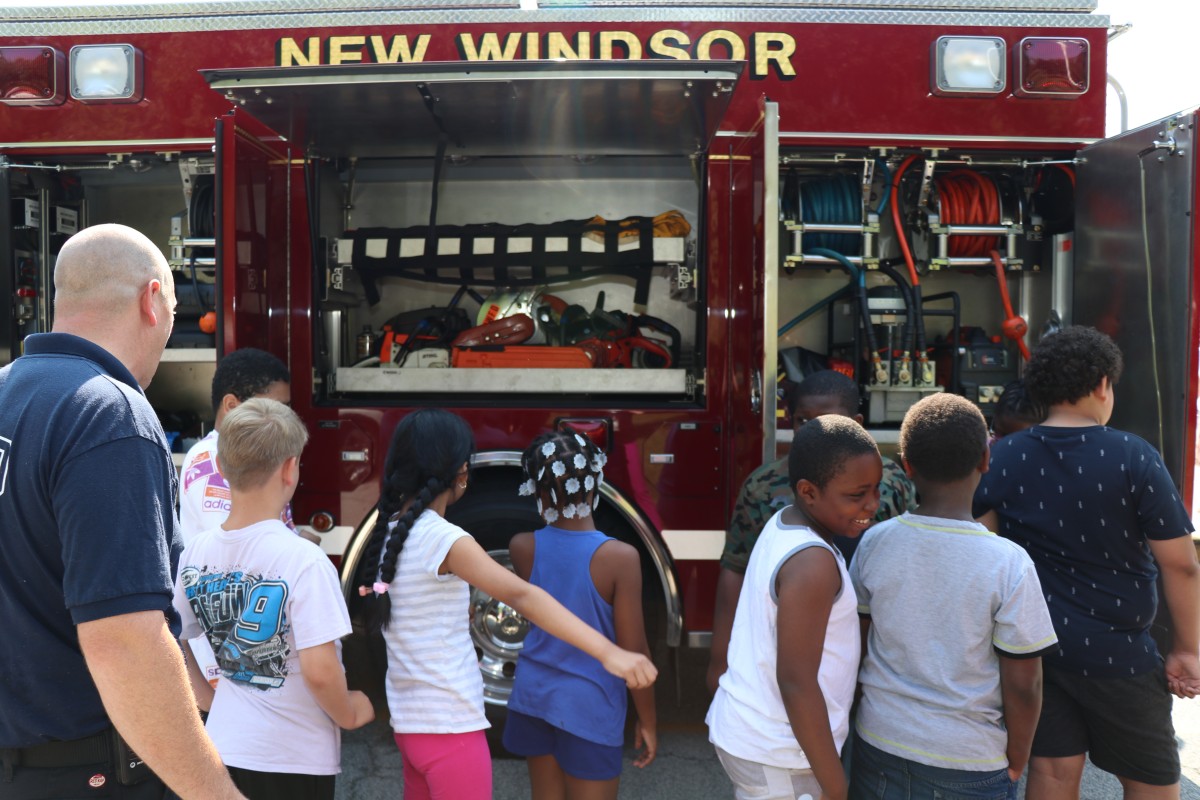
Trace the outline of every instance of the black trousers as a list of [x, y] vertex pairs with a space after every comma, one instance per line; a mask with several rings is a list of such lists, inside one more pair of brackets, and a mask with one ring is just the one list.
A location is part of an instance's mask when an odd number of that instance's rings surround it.
[[88, 800], [92, 798], [110, 798], [114, 800], [174, 800], [174, 796], [156, 776], [151, 775], [145, 780], [134, 786], [119, 785], [111, 762], [69, 767], [44, 768], [14, 767], [11, 781], [6, 781], [0, 773], [0, 800]]
[[336, 775], [314, 775], [260, 772], [234, 767], [227, 767], [236, 787], [250, 800], [334, 800]]

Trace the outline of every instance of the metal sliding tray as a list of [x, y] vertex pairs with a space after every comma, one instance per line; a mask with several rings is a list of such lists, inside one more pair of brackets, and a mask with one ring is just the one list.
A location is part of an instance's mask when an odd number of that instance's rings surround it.
[[427, 394], [432, 393], [485, 393], [491, 395], [514, 394], [563, 394], [684, 395], [687, 390], [687, 369], [600, 369], [436, 368], [417, 368], [343, 367], [336, 370], [336, 390], [345, 393]]

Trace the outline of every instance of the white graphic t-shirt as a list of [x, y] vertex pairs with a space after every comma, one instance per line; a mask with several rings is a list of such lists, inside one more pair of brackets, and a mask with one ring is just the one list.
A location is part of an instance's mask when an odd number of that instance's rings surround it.
[[173, 603], [183, 619], [183, 637], [205, 636], [214, 651], [221, 675], [206, 727], [225, 765], [265, 772], [328, 775], [340, 773], [340, 729], [320, 707], [302, 677], [299, 650], [335, 641], [351, 632], [351, 625], [334, 566], [319, 547], [297, 536], [279, 521], [269, 520], [233, 532], [216, 528], [198, 535], [181, 553]]

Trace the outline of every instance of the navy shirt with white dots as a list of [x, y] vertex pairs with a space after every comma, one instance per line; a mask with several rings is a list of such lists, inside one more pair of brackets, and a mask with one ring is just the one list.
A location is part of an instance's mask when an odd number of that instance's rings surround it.
[[1187, 535], [1193, 530], [1188, 514], [1156, 449], [1135, 435], [1103, 426], [1075, 428], [1036, 426], [994, 443], [989, 468], [975, 494], [975, 516], [994, 509], [1000, 518], [999, 534], [1023, 546], [1034, 561], [1059, 641], [1058, 653], [1046, 654], [1046, 664], [1090, 677], [1103, 678], [1137, 675], [1153, 669], [1160, 659], [1149, 629], [1157, 609], [1157, 569], [1147, 540], [1165, 540]]

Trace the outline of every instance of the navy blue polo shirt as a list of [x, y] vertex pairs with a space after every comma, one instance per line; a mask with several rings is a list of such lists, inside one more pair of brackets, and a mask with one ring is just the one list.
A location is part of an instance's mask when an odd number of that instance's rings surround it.
[[181, 546], [174, 509], [176, 477], [161, 425], [133, 376], [115, 357], [91, 342], [69, 334], [53, 333], [28, 336], [24, 355], [0, 370], [0, 616], [5, 644], [0, 650], [0, 747], [22, 747], [48, 741], [77, 739], [99, 732], [110, 725], [80, 650], [76, 624], [146, 610], [162, 611], [177, 637], [180, 622], [172, 607], [172, 578]]
[[1188, 535], [1194, 528], [1157, 450], [1136, 435], [1102, 426], [1075, 428], [1037, 426], [1001, 439], [992, 448], [989, 468], [976, 491], [974, 509], [976, 516], [995, 509], [1000, 519], [999, 534], [1023, 546], [1034, 561], [1059, 642], [1057, 652], [1045, 655], [1046, 664], [1093, 678], [1130, 677], [1156, 667], [1160, 657], [1149, 630], [1157, 610], [1157, 569], [1148, 540], [1166, 540]]

